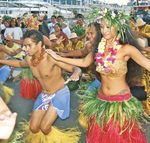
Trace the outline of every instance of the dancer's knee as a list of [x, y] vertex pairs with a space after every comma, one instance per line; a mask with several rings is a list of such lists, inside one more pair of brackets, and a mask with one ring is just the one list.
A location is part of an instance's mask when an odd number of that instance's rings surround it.
[[38, 133], [40, 129], [38, 125], [34, 124], [30, 124], [30, 129], [32, 133]]
[[51, 130], [51, 125], [41, 125], [41, 127], [40, 128], [43, 134], [48, 135]]

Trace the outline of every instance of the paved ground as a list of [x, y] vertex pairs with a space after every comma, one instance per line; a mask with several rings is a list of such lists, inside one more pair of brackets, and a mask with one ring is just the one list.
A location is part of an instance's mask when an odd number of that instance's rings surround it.
[[[19, 96], [19, 82], [16, 82], [8, 81], [7, 84], [8, 85], [13, 88], [15, 89], [15, 96], [13, 96], [8, 106], [9, 106], [11, 110], [18, 113], [17, 121], [17, 125], [23, 119], [29, 120], [29, 115], [32, 109], [33, 101], [28, 100], [24, 99], [23, 98]], [[80, 127], [78, 123], [78, 110], [79, 100], [77, 96], [76, 96], [74, 92], [72, 92], [71, 95], [71, 111], [70, 118], [67, 119], [63, 121], [59, 119], [55, 122], [55, 125], [60, 128], [76, 127], [78, 126], [82, 133], [82, 134], [81, 138], [80, 143], [85, 143], [85, 131], [82, 129]], [[146, 126], [147, 130], [148, 143], [150, 143], [150, 125]]]

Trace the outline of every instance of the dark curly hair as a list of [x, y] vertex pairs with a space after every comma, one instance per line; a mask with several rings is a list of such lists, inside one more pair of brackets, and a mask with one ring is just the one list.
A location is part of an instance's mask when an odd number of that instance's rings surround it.
[[43, 37], [42, 33], [36, 30], [30, 30], [26, 31], [27, 32], [23, 35], [23, 39], [27, 38], [31, 38], [36, 44], [41, 41], [43, 46], [44, 43], [43, 38]]

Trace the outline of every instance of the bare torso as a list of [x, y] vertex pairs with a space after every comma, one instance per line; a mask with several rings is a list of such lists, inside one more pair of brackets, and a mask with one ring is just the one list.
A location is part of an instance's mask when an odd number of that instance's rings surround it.
[[106, 95], [112, 96], [110, 95], [116, 95], [128, 93], [130, 92], [130, 90], [125, 80], [125, 76], [121, 77], [111, 78], [113, 77], [108, 77], [104, 75], [102, 76], [101, 74], [101, 84], [102, 82], [101, 88], [100, 90]]
[[[113, 77], [101, 74], [101, 88], [100, 90], [106, 95], [110, 95], [108, 96], [115, 95], [116, 95], [128, 93], [130, 92], [130, 89], [126, 81], [126, 75], [119, 76], [115, 76]], [[129, 58], [128, 55], [127, 57], [124, 49], [123, 46], [118, 52], [116, 56], [116, 59], [118, 59], [124, 62], [127, 62]]]
[[61, 68], [54, 64], [54, 59], [53, 59], [49, 56], [46, 54], [44, 55], [44, 59], [35, 67], [31, 65], [30, 58], [27, 59], [27, 61], [31, 69], [33, 74], [39, 81], [41, 85], [44, 92], [51, 94], [55, 93], [56, 91], [64, 87], [64, 80], [62, 76]]

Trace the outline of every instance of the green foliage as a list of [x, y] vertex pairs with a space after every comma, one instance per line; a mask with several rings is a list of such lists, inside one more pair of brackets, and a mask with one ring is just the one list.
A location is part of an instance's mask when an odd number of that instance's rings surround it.
[[95, 21], [99, 23], [100, 23], [102, 19], [104, 19], [108, 20], [108, 21], [110, 25], [111, 26], [115, 26], [117, 29], [119, 33], [120, 37], [122, 40], [123, 42], [126, 38], [126, 36], [125, 32], [128, 31], [129, 33], [129, 22], [128, 24], [130, 17], [130, 16], [125, 14], [124, 12], [120, 11], [115, 12], [109, 9], [105, 9], [93, 8], [89, 13], [87, 17], [87, 20], [88, 18], [89, 22], [93, 22]]
[[87, 82], [86, 80], [86, 82], [80, 81], [79, 87], [77, 91], [76, 92], [77, 95], [81, 97], [86, 94], [88, 86], [90, 85], [91, 81]]
[[10, 16], [6, 15], [4, 15], [3, 18], [4, 21], [10, 21], [12, 18]]
[[99, 10], [100, 12], [99, 8], [95, 8], [97, 7], [93, 8], [92, 8], [91, 12], [90, 10], [87, 16], [86, 15], [86, 19], [88, 19], [89, 23], [93, 23], [91, 22], [95, 21], [96, 17], [99, 16]]
[[[71, 81], [68, 83], [67, 84], [67, 85], [71, 92], [72, 91], [77, 90], [79, 87], [80, 80], [76, 81]], [[68, 79], [70, 75], [67, 73], [64, 74], [64, 79], [67, 80]]]
[[122, 40], [124, 41], [126, 37], [125, 32], [126, 31], [129, 29], [129, 22], [128, 24], [130, 17], [129, 15], [125, 15], [124, 12], [117, 12], [117, 14], [113, 11], [112, 11], [109, 9], [105, 9], [105, 10], [102, 15], [103, 20], [104, 19], [107, 19], [111, 26], [112, 26], [112, 25], [116, 27]]
[[72, 31], [76, 33], [78, 35], [76, 36], [81, 36], [85, 35], [85, 29], [79, 25], [77, 24], [78, 25], [74, 25], [72, 29]]
[[77, 90], [79, 87], [79, 81], [71, 81], [67, 84], [70, 90], [70, 91]]
[[32, 79], [34, 78], [32, 73], [31, 69], [27, 67], [28, 68], [24, 67], [21, 73], [21, 77], [23, 78]]

